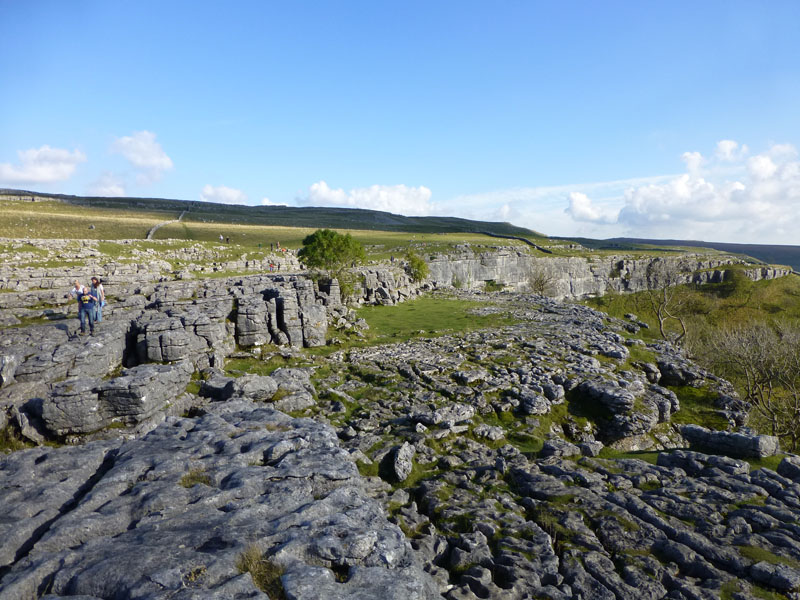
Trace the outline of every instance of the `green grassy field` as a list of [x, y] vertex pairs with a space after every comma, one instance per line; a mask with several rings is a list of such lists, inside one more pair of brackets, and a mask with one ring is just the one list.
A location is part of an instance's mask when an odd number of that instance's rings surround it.
[[[280, 243], [284, 248], [299, 249], [305, 237], [322, 227], [331, 227], [330, 221], [343, 225], [337, 230], [350, 234], [364, 245], [370, 260], [382, 260], [400, 256], [411, 247], [421, 255], [454, 251], [458, 245], [465, 244], [489, 246], [515, 246], [526, 251], [531, 248], [519, 240], [501, 239], [470, 231], [456, 232], [448, 219], [433, 220], [422, 227], [409, 222], [411, 231], [398, 230], [401, 225], [386, 223], [386, 230], [379, 229], [379, 223], [370, 223], [370, 211], [363, 211], [364, 221], [358, 221], [358, 211], [350, 211], [340, 218], [328, 209], [320, 209], [319, 225], [314, 225], [308, 209], [303, 209], [303, 217], [290, 226], [285, 217], [277, 218], [244, 209], [249, 207], [224, 207], [218, 212], [189, 212], [182, 221], [161, 227], [155, 234], [155, 240], [179, 240], [217, 244], [220, 236], [230, 239], [227, 254], [234, 258], [253, 250], [268, 250], [271, 244]], [[73, 204], [52, 200], [30, 202], [2, 200], [0, 196], [0, 237], [41, 239], [93, 239], [98, 240], [143, 239], [154, 225], [178, 218], [181, 206], [174, 201], [148, 205], [156, 208], [123, 208], [125, 204], [99, 201], [95, 204]], [[106, 249], [116, 256], [123, 252], [108, 244]], [[547, 238], [529, 234], [530, 239], [540, 243]]]
[[[230, 239], [232, 245], [254, 248], [259, 244], [267, 248], [273, 243], [279, 243], [286, 248], [297, 249], [301, 247], [303, 239], [316, 230], [312, 228], [246, 224], [236, 223], [223, 224], [197, 221], [186, 217], [182, 222], [168, 225], [159, 229], [155, 234], [156, 239], [180, 239], [213, 242], [218, 242], [220, 234]], [[340, 233], [348, 233], [365, 246], [368, 258], [375, 260], [389, 259], [391, 256], [400, 257], [407, 249], [412, 248], [422, 255], [427, 253], [452, 252], [459, 245], [467, 243], [474, 245], [494, 245], [515, 246], [523, 249], [530, 248], [519, 240], [500, 240], [477, 233], [418, 233], [353, 229], [341, 229]]]
[[358, 314], [366, 320], [370, 326], [368, 334], [370, 340], [375, 343], [400, 342], [420, 335], [430, 337], [449, 333], [501, 326], [513, 322], [510, 317], [496, 314], [483, 316], [474, 314], [471, 310], [480, 307], [485, 307], [485, 303], [438, 297], [425, 296], [394, 306], [369, 306], [359, 309]]
[[[56, 238], [79, 239], [144, 239], [149, 229], [160, 222], [177, 218], [180, 214], [170, 211], [147, 211], [100, 208], [87, 208], [54, 201], [37, 202], [32, 203], [0, 201], [0, 237], [13, 238], [40, 238], [47, 239]], [[90, 225], [94, 225], [94, 229], [90, 229]]]

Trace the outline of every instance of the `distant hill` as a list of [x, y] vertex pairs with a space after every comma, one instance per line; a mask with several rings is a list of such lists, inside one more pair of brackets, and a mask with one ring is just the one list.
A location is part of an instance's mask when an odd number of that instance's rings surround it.
[[778, 264], [791, 266], [795, 271], [800, 271], [800, 246], [778, 245], [766, 245], [708, 242], [693, 240], [658, 240], [638, 238], [614, 238], [603, 240], [596, 240], [585, 238], [569, 238], [572, 240], [592, 249], [636, 249], [643, 245], [654, 246], [667, 250], [671, 247], [698, 247], [709, 248], [731, 253], [748, 256], [768, 264]]
[[547, 237], [537, 232], [505, 222], [485, 222], [452, 217], [412, 217], [374, 210], [343, 208], [228, 205], [208, 202], [153, 198], [107, 197], [89, 197], [42, 193], [22, 190], [0, 189], [0, 196], [25, 197], [46, 200], [55, 200], [75, 205], [117, 209], [167, 210], [179, 213], [188, 209], [185, 219], [198, 221], [298, 227], [350, 229], [431, 233], [486, 232], [503, 235], [543, 239]]

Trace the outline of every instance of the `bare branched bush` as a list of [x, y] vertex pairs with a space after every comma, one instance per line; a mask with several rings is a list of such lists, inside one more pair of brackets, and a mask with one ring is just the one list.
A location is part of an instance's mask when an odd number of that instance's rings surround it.
[[555, 294], [555, 285], [556, 281], [553, 275], [541, 265], [531, 264], [527, 270], [527, 282], [529, 290], [535, 294], [545, 296], [549, 296]]
[[744, 400], [750, 403], [754, 409], [751, 419], [758, 428], [778, 437], [793, 451], [797, 449], [800, 442], [800, 326], [783, 324], [774, 327], [763, 323], [754, 323], [720, 331], [710, 339], [706, 358], [718, 373], [730, 379], [737, 387]]
[[[677, 263], [655, 258], [647, 267], [648, 297], [650, 308], [658, 321], [660, 334], [663, 339], [679, 344], [687, 334], [686, 320], [684, 311], [688, 296], [685, 289], [681, 285], [687, 281], [687, 271]], [[669, 322], [676, 322], [680, 329], [679, 333], [668, 331]]]

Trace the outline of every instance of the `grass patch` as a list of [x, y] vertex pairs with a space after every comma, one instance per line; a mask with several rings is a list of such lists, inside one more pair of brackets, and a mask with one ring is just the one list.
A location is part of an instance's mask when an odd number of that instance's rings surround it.
[[211, 482], [210, 478], [203, 468], [196, 468], [191, 470], [180, 479], [179, 484], [180, 485], [185, 488], [191, 488], [199, 484], [210, 486]]
[[360, 474], [364, 477], [375, 477], [379, 476], [380, 465], [378, 461], [372, 461], [371, 463], [367, 463], [363, 461], [357, 461], [357, 467]]
[[22, 438], [15, 429], [14, 429], [9, 425], [0, 430], [0, 452], [7, 453], [34, 447], [36, 445]]
[[286, 595], [281, 578], [284, 572], [283, 568], [265, 558], [257, 546], [253, 545], [247, 548], [237, 557], [235, 565], [239, 573], [249, 573], [256, 587], [267, 594], [271, 600], [286, 600]]
[[787, 557], [775, 554], [770, 551], [757, 546], [744, 545], [740, 546], [735, 546], [742, 556], [751, 560], [755, 563], [762, 562], [766, 562], [772, 564], [782, 564], [796, 569], [800, 568], [800, 561]]
[[436, 296], [425, 296], [393, 306], [372, 306], [364, 307], [359, 310], [359, 316], [365, 319], [370, 327], [367, 333], [368, 339], [373, 343], [401, 342], [421, 335], [430, 337], [451, 333], [505, 325], [513, 323], [513, 319], [505, 314], [483, 315], [473, 314], [472, 309], [487, 306], [484, 302], [458, 300]]
[[750, 458], [742, 459], [750, 464], [751, 470], [755, 470], [760, 468], [764, 468], [776, 471], [779, 464], [786, 456], [785, 454], [777, 454], [777, 455], [760, 458]]
[[720, 415], [715, 407], [713, 402], [718, 398], [717, 394], [704, 388], [697, 388], [689, 386], [668, 386], [668, 388], [676, 394], [680, 402], [680, 410], [671, 416], [671, 422], [678, 424], [697, 424], [712, 430], [726, 430], [729, 422]]

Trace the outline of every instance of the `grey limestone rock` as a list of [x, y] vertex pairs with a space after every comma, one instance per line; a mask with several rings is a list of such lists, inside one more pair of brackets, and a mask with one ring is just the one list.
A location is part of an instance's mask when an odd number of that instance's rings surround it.
[[20, 357], [18, 354], [10, 353], [3, 353], [0, 357], [0, 388], [15, 382], [14, 375], [17, 368], [20, 362]]
[[43, 403], [42, 417], [48, 429], [55, 434], [59, 436], [75, 433], [88, 433], [99, 429], [109, 424], [110, 418], [102, 406], [96, 388], [99, 382], [93, 378], [71, 378], [55, 385], [51, 394]]
[[760, 562], [753, 565], [750, 569], [749, 573], [752, 578], [758, 582], [781, 591], [797, 591], [800, 587], [800, 570], [781, 564], [773, 564], [765, 562]]
[[544, 457], [554, 456], [561, 457], [577, 456], [581, 455], [581, 449], [577, 446], [560, 438], [552, 438], [545, 441], [540, 454]]
[[[132, 598], [265, 597], [236, 566], [238, 557], [249, 547], [284, 569], [282, 581], [288, 597], [312, 600], [323, 590], [328, 597], [373, 597], [429, 599], [439, 597], [430, 578], [420, 569], [402, 532], [387, 521], [380, 507], [365, 494], [358, 472], [338, 444], [332, 429], [309, 420], [291, 419], [267, 406], [233, 399], [225, 403], [210, 404], [207, 415], [197, 420], [171, 418], [144, 437], [124, 443], [113, 455], [108, 455], [109, 446], [22, 451], [1, 462], [0, 476], [26, 477], [17, 486], [0, 486], [0, 494], [13, 494], [0, 507], [42, 515], [25, 526], [37, 531], [35, 540], [14, 522], [20, 542], [3, 547], [10, 569], [2, 575], [2, 599], [32, 596], [46, 583], [54, 596], [127, 597]], [[75, 476], [61, 482], [68, 503], [41, 496], [65, 470]], [[333, 568], [348, 575], [344, 584], [338, 581]], [[54, 512], [41, 512], [46, 506], [54, 506]], [[66, 460], [80, 461], [68, 467]]]
[[193, 370], [189, 363], [184, 362], [170, 365], [142, 365], [124, 370], [121, 376], [105, 381], [87, 378], [72, 378], [56, 384], [51, 395], [43, 401], [42, 418], [47, 428], [57, 436], [90, 433], [116, 422], [128, 425], [137, 425], [159, 413], [163, 414], [167, 407], [183, 393]]
[[[18, 452], [5, 456], [0, 455], [0, 536], [4, 540], [0, 547], [0, 567], [8, 566], [25, 556], [39, 539], [48, 526], [66, 512], [74, 502], [90, 489], [93, 478], [102, 473], [105, 461], [112, 455], [118, 443], [108, 442], [93, 442], [80, 447], [53, 448], [43, 447]], [[0, 586], [0, 597], [4, 597]]]
[[326, 308], [312, 303], [308, 303], [302, 310], [302, 314], [303, 342], [306, 347], [313, 347], [324, 346], [326, 342], [327, 328], [327, 313]]
[[578, 386], [579, 392], [600, 403], [606, 408], [614, 413], [628, 412], [633, 408], [636, 397], [631, 391], [625, 389], [614, 383], [601, 381], [585, 381]]
[[454, 403], [436, 409], [423, 412], [418, 412], [413, 415], [414, 420], [429, 426], [438, 425], [445, 423], [455, 424], [465, 421], [471, 420], [475, 414], [475, 408], [470, 405], [458, 403]]
[[268, 343], [272, 338], [268, 325], [268, 308], [262, 297], [246, 297], [238, 300], [236, 322], [236, 334], [239, 345], [243, 347], [259, 346]]
[[135, 424], [151, 416], [157, 411], [162, 410], [184, 390], [189, 382], [193, 369], [190, 363], [181, 362], [170, 365], [147, 364], [124, 370], [121, 376], [102, 383], [96, 387], [101, 404], [112, 414], [123, 422], [130, 424]]
[[178, 361], [187, 358], [191, 355], [190, 340], [180, 318], [176, 317], [169, 317], [165, 315], [150, 320], [144, 324], [139, 335], [139, 342], [143, 352], [140, 356], [141, 361], [170, 362]]
[[413, 460], [415, 453], [415, 447], [406, 442], [395, 450], [393, 456], [392, 465], [394, 477], [399, 481], [405, 481], [411, 472], [413, 467]]
[[683, 436], [689, 443], [691, 447], [701, 451], [741, 458], [761, 458], [777, 454], [779, 450], [779, 440], [773, 436], [736, 432], [713, 431], [698, 425], [686, 425], [680, 428]]
[[285, 290], [280, 289], [275, 299], [277, 308], [278, 320], [278, 326], [282, 332], [286, 335], [289, 344], [294, 347], [303, 347], [303, 329], [296, 292], [293, 289]]
[[271, 377], [252, 374], [248, 374], [233, 380], [232, 390], [232, 394], [244, 398], [257, 402], [265, 402], [272, 399], [278, 389], [278, 383]]

